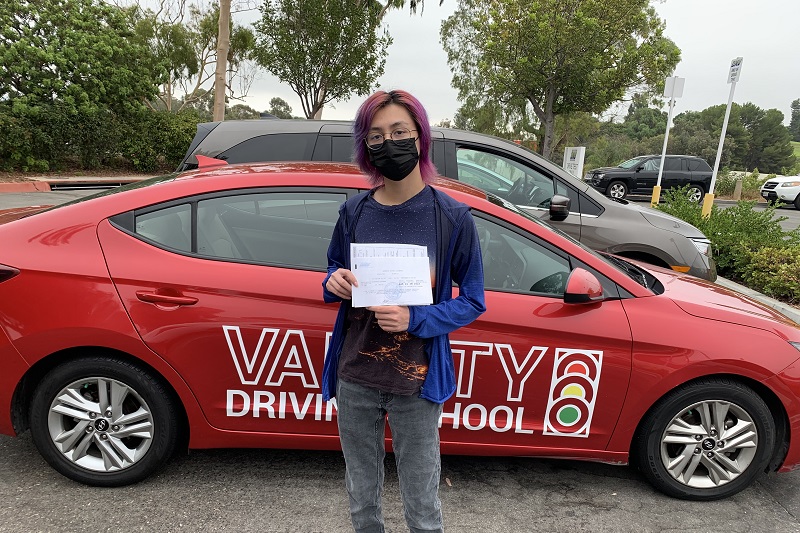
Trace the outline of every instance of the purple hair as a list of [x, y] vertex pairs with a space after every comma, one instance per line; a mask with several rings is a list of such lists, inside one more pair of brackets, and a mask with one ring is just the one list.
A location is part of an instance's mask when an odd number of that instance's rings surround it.
[[420, 151], [419, 167], [424, 182], [429, 183], [439, 174], [430, 157], [431, 135], [430, 126], [426, 111], [420, 102], [408, 92], [401, 90], [394, 90], [389, 92], [379, 91], [367, 98], [358, 109], [353, 127], [354, 147], [354, 159], [373, 187], [381, 185], [384, 179], [375, 166], [370, 162], [364, 140], [370, 128], [375, 114], [381, 109], [391, 104], [396, 104], [405, 108], [414, 120], [419, 137]]

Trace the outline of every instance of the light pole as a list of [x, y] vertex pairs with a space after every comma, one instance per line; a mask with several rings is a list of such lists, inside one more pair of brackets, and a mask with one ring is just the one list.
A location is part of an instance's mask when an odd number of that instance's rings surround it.
[[665, 80], [665, 85], [664, 96], [669, 98], [669, 107], [668, 116], [658, 176], [656, 185], [653, 189], [651, 204], [653, 206], [658, 205], [661, 191], [661, 183], [668, 141], [668, 136], [673, 114], [675, 99], [682, 96], [684, 86], [685, 78], [674, 76]]
[[701, 212], [701, 216], [707, 219], [710, 215], [713, 204], [714, 194], [713, 194], [719, 166], [728, 122], [734, 94], [736, 83], [739, 79], [743, 61], [743, 57], [738, 57], [732, 60], [729, 72], [728, 82], [731, 86], [728, 101], [721, 132], [715, 163], [713, 169], [709, 193], [705, 196]]

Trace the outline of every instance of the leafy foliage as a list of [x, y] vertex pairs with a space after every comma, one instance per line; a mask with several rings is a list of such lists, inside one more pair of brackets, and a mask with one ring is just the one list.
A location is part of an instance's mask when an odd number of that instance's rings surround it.
[[791, 104], [791, 115], [789, 129], [793, 141], [800, 142], [800, 99], [795, 99]]
[[680, 52], [673, 42], [663, 36], [663, 24], [647, 0], [462, 0], [456, 12], [443, 23], [440, 35], [454, 73], [453, 82], [462, 99], [475, 95], [506, 102], [521, 98], [529, 102], [542, 127], [541, 146], [544, 157], [551, 157], [554, 137], [555, 117], [578, 111], [601, 113], [612, 103], [621, 99], [628, 90], [641, 86], [658, 87], [679, 62]]
[[318, 117], [324, 105], [334, 100], [344, 100], [354, 93], [360, 96], [367, 95], [375, 82], [383, 73], [387, 48], [392, 40], [386, 31], [379, 35], [381, 5], [374, 2], [361, 7], [357, 2], [334, 0], [266, 0], [261, 8], [262, 19], [256, 22], [257, 42], [257, 62], [289, 86], [300, 98], [303, 111], [307, 118]]
[[794, 303], [800, 301], [800, 246], [790, 246], [786, 247], [766, 247], [747, 253], [747, 260], [742, 262], [741, 275], [742, 281], [752, 288], [772, 297]]
[[[757, 277], [756, 269], [761, 267], [752, 266], [753, 257], [761, 255], [765, 249], [787, 249], [795, 252], [785, 252], [791, 257], [795, 257], [800, 249], [800, 229], [785, 232], [779, 223], [787, 218], [776, 216], [775, 207], [768, 207], [763, 210], [754, 210], [755, 201], [741, 201], [733, 206], [724, 209], [714, 204], [708, 218], [701, 217], [702, 205], [688, 201], [685, 188], [665, 191], [664, 200], [656, 207], [697, 227], [711, 240], [718, 271], [720, 275], [734, 279], [746, 281]], [[765, 277], [772, 276], [769, 262], [765, 262], [762, 269], [758, 270], [758, 275]]]
[[58, 101], [68, 113], [93, 112], [105, 109], [128, 112], [139, 108], [144, 100], [154, 96], [157, 84], [164, 79], [165, 71], [161, 69], [148, 49], [133, 39], [132, 12], [110, 5], [99, 0], [6, 0], [0, 13], [0, 101], [11, 105], [14, 117], [34, 117], [44, 111], [44, 107]]

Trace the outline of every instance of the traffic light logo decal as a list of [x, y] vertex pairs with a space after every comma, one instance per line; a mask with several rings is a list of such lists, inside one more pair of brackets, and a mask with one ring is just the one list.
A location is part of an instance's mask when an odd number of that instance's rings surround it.
[[573, 350], [569, 349], [557, 349], [556, 352], [546, 413], [543, 434], [557, 436], [588, 437], [598, 389], [602, 364], [602, 351]]

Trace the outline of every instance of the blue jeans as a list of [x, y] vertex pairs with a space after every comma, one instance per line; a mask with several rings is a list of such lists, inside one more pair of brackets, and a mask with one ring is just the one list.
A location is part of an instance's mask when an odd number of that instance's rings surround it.
[[346, 485], [349, 495], [351, 519], [355, 532], [382, 533], [384, 529], [381, 501], [383, 491], [385, 446], [384, 441], [386, 418], [388, 414], [406, 522], [411, 532], [443, 532], [441, 508], [438, 492], [440, 473], [440, 458], [438, 424], [442, 406], [419, 397], [394, 395], [339, 379], [337, 390], [338, 427], [346, 465]]

